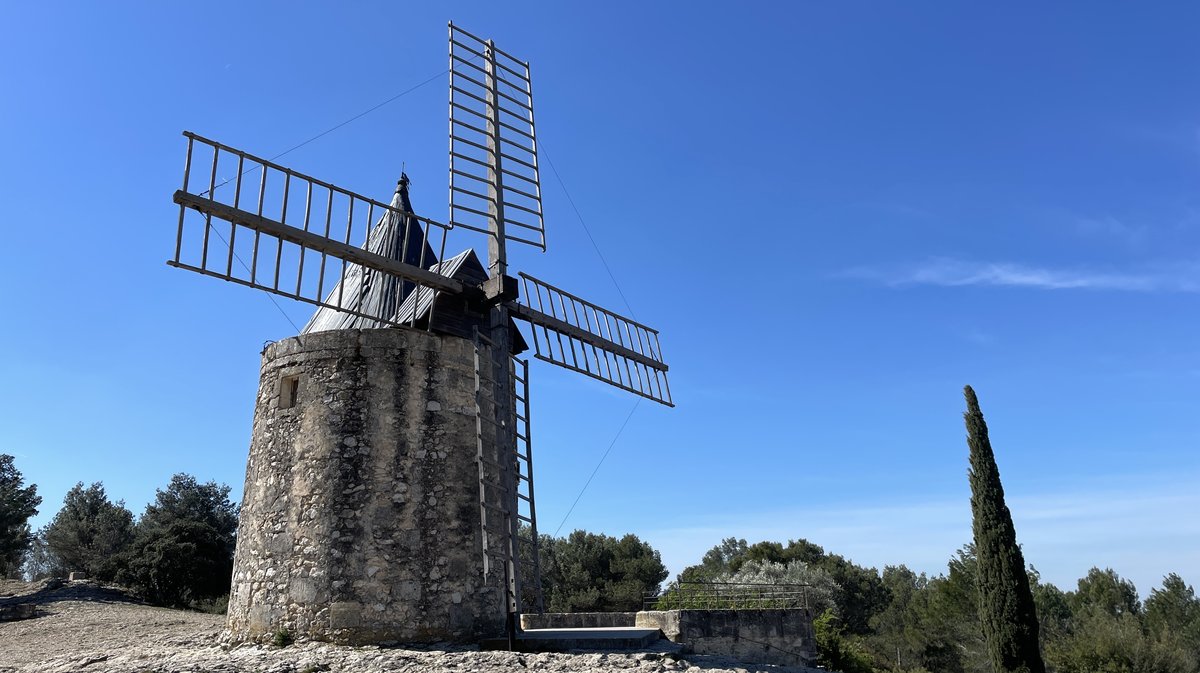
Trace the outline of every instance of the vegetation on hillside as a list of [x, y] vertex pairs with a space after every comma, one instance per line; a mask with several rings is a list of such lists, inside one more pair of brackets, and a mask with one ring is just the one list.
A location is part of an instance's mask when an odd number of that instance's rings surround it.
[[[965, 544], [948, 562], [946, 572], [932, 577], [900, 565], [868, 569], [825, 551], [811, 556], [809, 568], [839, 567], [842, 577], [861, 580], [839, 584], [834, 604], [824, 611], [815, 610], [815, 630], [822, 666], [847, 673], [889, 672], [970, 673], [995, 673], [980, 615], [979, 562], [974, 544]], [[1200, 601], [1191, 587], [1178, 574], [1169, 574], [1142, 604], [1134, 585], [1113, 571], [1094, 568], [1067, 592], [1043, 580], [1032, 566], [1026, 571], [1038, 618], [1046, 670], [1064, 673], [1200, 673]], [[763, 562], [751, 559], [751, 548], [759, 559], [767, 549], [767, 562], [788, 564], [798, 553], [822, 549], [805, 539], [748, 545], [744, 539], [729, 538], [712, 548], [701, 562], [680, 574], [685, 581], [728, 580], [727, 568]], [[669, 596], [676, 588], [672, 582], [663, 593]]]

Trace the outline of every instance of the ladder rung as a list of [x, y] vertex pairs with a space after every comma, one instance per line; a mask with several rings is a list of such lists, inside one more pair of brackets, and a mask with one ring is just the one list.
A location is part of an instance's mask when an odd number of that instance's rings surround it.
[[503, 559], [507, 557], [506, 549], [508, 545], [505, 537], [494, 531], [491, 535], [491, 544], [484, 549], [485, 555], [489, 555]]
[[528, 502], [532, 503], [532, 499], [527, 496], [523, 494], [518, 492], [517, 497], [527, 502]]
[[480, 479], [480, 484], [486, 488], [490, 488], [495, 489], [502, 493], [506, 493], [506, 489], [500, 484], [482, 479]]
[[499, 506], [494, 505], [485, 501], [486, 502], [481, 502], [481, 505], [486, 508], [496, 511], [503, 514], [508, 517], [509, 511]]
[[481, 457], [477, 456], [477, 462], [482, 462], [487, 465], [494, 467], [500, 470], [506, 470], [510, 469], [510, 466], [506, 466], [491, 460], [491, 459], [485, 457]]
[[531, 524], [533, 523], [533, 520], [530, 518], [520, 514], [517, 514], [517, 519], [521, 521], [524, 521]]
[[485, 415], [477, 415], [480, 419], [495, 426], [499, 428], [504, 428], [506, 431], [509, 427], [508, 425], [489, 417]]

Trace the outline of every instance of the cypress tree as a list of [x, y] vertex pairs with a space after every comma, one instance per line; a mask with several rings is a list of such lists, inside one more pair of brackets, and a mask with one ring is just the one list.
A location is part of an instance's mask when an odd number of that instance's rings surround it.
[[991, 660], [996, 673], [1046, 673], [1039, 647], [1039, 626], [1023, 555], [1018, 545], [1010, 512], [1005, 503], [1000, 477], [988, 436], [987, 428], [973, 388], [966, 386], [963, 391], [967, 402], [965, 417], [970, 458], [969, 478], [972, 492], [971, 500], [975, 546], [978, 563], [977, 579], [980, 608], [979, 612]]

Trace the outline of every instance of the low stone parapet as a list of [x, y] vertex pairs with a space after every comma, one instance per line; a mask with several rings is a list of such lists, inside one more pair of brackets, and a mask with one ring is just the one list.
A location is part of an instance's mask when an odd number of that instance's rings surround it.
[[691, 651], [702, 654], [726, 655], [748, 662], [794, 666], [812, 666], [816, 653], [811, 611], [803, 609], [755, 609], [751, 610], [689, 610], [645, 611], [636, 613], [635, 626], [647, 628], [658, 628], [671, 641], [682, 644]]
[[709, 610], [680, 610], [596, 613], [562, 613], [522, 614], [521, 627], [525, 630], [548, 629], [592, 629], [614, 627], [634, 627], [659, 630], [668, 639], [695, 653], [728, 656], [748, 662], [794, 666], [813, 666], [816, 653], [811, 611], [802, 608], [787, 609]]
[[579, 612], [577, 613], [557, 613], [521, 614], [521, 628], [526, 630], [533, 629], [560, 629], [569, 628], [582, 629], [616, 627], [636, 627], [636, 612]]

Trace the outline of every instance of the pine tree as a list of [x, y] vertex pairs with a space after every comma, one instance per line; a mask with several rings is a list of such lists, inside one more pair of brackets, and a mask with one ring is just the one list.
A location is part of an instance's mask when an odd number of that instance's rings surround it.
[[86, 488], [80, 481], [65, 495], [63, 506], [44, 531], [44, 539], [49, 551], [64, 571], [84, 571], [90, 578], [105, 581], [113, 580], [119, 569], [119, 554], [125, 550], [132, 541], [134, 533], [133, 515], [124, 505], [123, 501], [111, 502], [108, 498], [102, 483], [97, 482]]
[[0, 580], [15, 573], [19, 567], [22, 559], [33, 538], [28, 521], [31, 517], [36, 515], [42, 499], [36, 495], [36, 485], [24, 486], [23, 475], [15, 468], [13, 456], [0, 453]]
[[133, 587], [151, 602], [163, 605], [185, 606], [226, 594], [229, 590], [233, 567], [239, 507], [229, 500], [230, 487], [212, 482], [200, 483], [191, 475], [175, 474], [165, 490], [157, 490], [155, 502], [149, 504], [137, 524], [134, 538], [125, 555], [124, 567], [118, 580]]
[[1039, 626], [1023, 555], [1018, 545], [1010, 512], [1005, 503], [1000, 477], [988, 436], [987, 427], [972, 388], [966, 385], [964, 392], [968, 411], [964, 414], [970, 457], [969, 477], [972, 493], [973, 532], [978, 563], [977, 580], [979, 591], [980, 617], [995, 673], [1046, 673], [1039, 647]]

